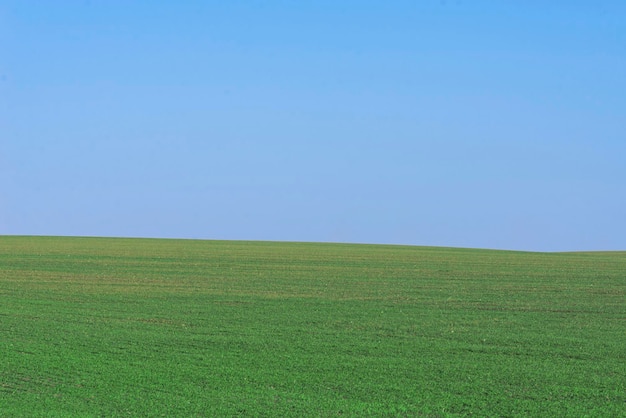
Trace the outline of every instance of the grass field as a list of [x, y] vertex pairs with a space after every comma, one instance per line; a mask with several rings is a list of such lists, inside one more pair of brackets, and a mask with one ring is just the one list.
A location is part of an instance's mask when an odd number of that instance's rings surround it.
[[419, 247], [333, 244], [0, 236], [0, 416], [532, 416], [611, 417], [626, 416], [626, 253], [534, 253]]

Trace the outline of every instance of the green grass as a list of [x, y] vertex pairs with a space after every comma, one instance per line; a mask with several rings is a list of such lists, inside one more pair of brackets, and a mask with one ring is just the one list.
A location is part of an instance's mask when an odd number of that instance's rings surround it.
[[626, 416], [626, 253], [534, 253], [417, 247], [333, 244], [39, 237], [0, 237], [0, 416], [528, 416]]

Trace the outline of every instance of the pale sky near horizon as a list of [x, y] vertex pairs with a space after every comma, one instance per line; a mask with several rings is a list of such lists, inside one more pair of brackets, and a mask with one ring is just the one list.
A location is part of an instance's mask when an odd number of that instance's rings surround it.
[[626, 250], [626, 2], [620, 1], [271, 1], [4, 1], [0, 3], [0, 235], [67, 235], [382, 243], [547, 251], [594, 250]]

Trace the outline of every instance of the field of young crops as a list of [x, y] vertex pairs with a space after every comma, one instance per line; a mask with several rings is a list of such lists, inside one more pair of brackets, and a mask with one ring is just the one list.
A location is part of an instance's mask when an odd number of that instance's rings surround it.
[[419, 247], [333, 244], [0, 236], [0, 416], [380, 416], [626, 416], [626, 253], [534, 253]]

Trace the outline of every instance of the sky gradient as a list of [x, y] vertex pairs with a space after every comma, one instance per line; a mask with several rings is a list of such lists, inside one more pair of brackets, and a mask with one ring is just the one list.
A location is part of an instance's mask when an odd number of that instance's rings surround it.
[[622, 1], [277, 1], [7, 1], [0, 3], [0, 234], [117, 236], [383, 243], [548, 251], [593, 250], [626, 250], [626, 4]]

